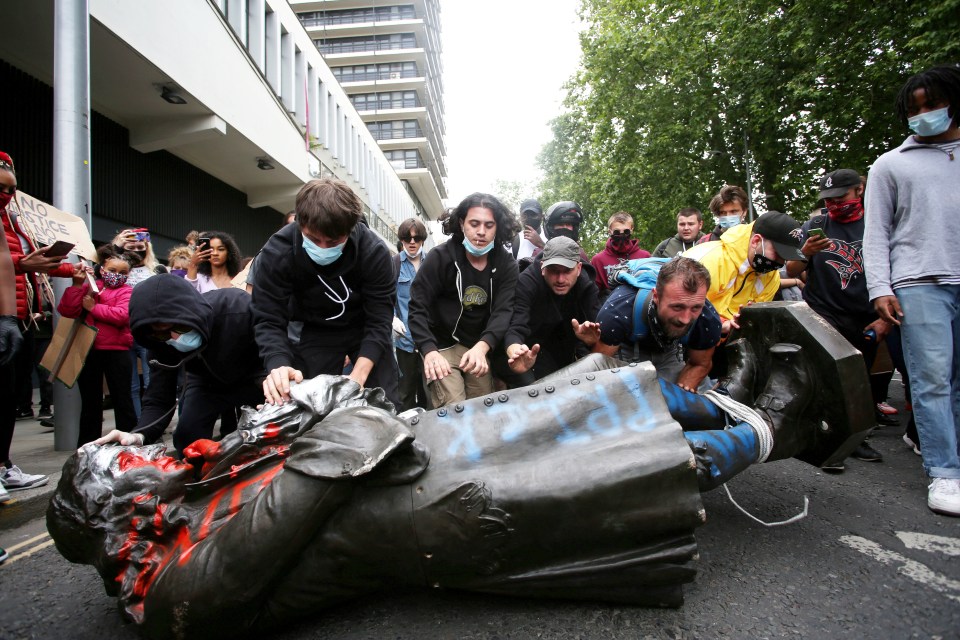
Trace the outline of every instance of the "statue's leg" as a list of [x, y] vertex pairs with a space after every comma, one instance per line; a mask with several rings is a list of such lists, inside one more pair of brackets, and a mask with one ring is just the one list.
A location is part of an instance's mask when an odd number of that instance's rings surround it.
[[757, 373], [757, 359], [751, 345], [746, 338], [739, 338], [724, 345], [724, 349], [728, 366], [725, 375], [720, 379], [717, 390], [725, 393], [740, 403], [751, 404], [755, 396], [755, 388]]
[[684, 431], [695, 430], [721, 429], [735, 421], [730, 421], [725, 412], [715, 404], [699, 394], [687, 391], [671, 382], [658, 378], [661, 390], [671, 415], [680, 425]]
[[759, 445], [756, 431], [749, 424], [740, 424], [725, 430], [691, 431], [684, 434], [696, 458], [698, 484], [701, 492], [710, 490], [724, 483], [757, 461], [759, 456]]

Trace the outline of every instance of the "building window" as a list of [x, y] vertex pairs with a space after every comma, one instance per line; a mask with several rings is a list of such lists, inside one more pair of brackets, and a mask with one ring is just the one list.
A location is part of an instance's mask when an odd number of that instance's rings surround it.
[[301, 13], [298, 16], [304, 26], [308, 27], [390, 21], [416, 19], [417, 16], [413, 5], [400, 5], [396, 6], [372, 7], [355, 9], [307, 12]]

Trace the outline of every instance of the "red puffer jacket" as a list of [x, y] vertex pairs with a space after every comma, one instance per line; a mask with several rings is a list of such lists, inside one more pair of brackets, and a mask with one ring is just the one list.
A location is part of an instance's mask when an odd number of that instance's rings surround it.
[[[20, 267], [20, 261], [26, 254], [35, 250], [34, 245], [24, 233], [18, 224], [11, 220], [9, 212], [5, 209], [1, 215], [6, 239], [15, 269], [17, 305], [17, 318], [25, 321], [31, 312], [40, 312], [41, 308], [38, 283], [38, 279], [35, 273], [22, 271]], [[69, 262], [65, 262], [49, 273], [49, 277], [72, 277], [73, 267]], [[34, 291], [33, 304], [33, 309], [29, 309], [27, 293], [29, 284]]]

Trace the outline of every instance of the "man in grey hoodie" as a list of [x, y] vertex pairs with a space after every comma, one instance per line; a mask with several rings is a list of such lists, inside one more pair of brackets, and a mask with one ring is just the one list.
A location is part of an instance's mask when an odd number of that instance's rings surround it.
[[927, 504], [932, 511], [960, 517], [960, 293], [960, 253], [955, 245], [960, 228], [960, 204], [956, 186], [960, 180], [960, 73], [958, 64], [939, 65], [911, 77], [901, 90], [895, 105], [899, 116], [916, 135], [909, 136], [899, 148], [887, 152], [875, 162], [869, 176], [866, 195], [864, 254], [869, 296], [882, 319], [901, 325], [905, 359], [910, 377], [914, 412], [921, 443], [924, 468], [931, 479]]

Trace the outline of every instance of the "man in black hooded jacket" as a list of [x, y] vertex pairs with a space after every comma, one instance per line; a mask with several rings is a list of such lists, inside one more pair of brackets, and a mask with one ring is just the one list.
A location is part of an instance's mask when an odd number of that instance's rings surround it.
[[131, 329], [137, 342], [147, 347], [151, 370], [151, 382], [142, 401], [142, 412], [136, 429], [130, 434], [112, 432], [100, 440], [134, 444], [132, 437], [139, 439], [141, 444], [156, 442], [168, 426], [176, 409], [178, 373], [181, 368], [186, 372], [181, 413], [173, 438], [175, 448], [180, 452], [199, 438], [211, 438], [214, 426], [221, 413], [240, 405], [257, 405], [263, 403], [262, 381], [265, 375], [255, 339], [249, 295], [240, 289], [226, 288], [201, 294], [183, 279], [169, 274], [161, 274], [148, 279], [136, 287], [130, 301]]

